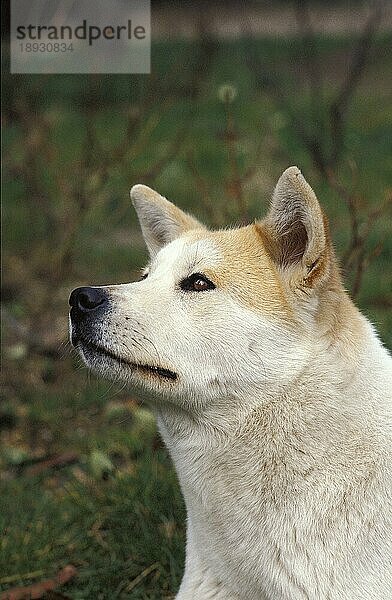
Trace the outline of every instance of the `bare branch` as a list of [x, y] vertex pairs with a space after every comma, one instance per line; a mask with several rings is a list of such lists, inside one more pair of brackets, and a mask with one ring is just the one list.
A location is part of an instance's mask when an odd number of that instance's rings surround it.
[[217, 222], [216, 215], [214, 209], [214, 203], [210, 194], [209, 189], [210, 186], [200, 173], [196, 165], [193, 153], [189, 152], [186, 159], [186, 163], [195, 181], [197, 189], [200, 193], [200, 199], [211, 224], [216, 225], [221, 225], [221, 223]]
[[353, 52], [347, 74], [335, 99], [330, 106], [330, 124], [332, 144], [333, 143], [330, 160], [330, 165], [335, 165], [339, 159], [343, 150], [344, 142], [345, 125], [344, 120], [348, 105], [358, 85], [367, 65], [376, 34], [381, 21], [384, 2], [376, 2], [361, 35]]
[[310, 88], [311, 102], [311, 107], [312, 119], [315, 126], [315, 135], [322, 136], [322, 124], [320, 118], [320, 110], [323, 100], [323, 88], [321, 76], [321, 71], [318, 59], [317, 47], [316, 40], [312, 26], [308, 1], [297, 0], [295, 11], [298, 29], [301, 35], [302, 48], [303, 50], [302, 55], [306, 68]]
[[[368, 249], [368, 241], [372, 230], [391, 203], [391, 199], [388, 195], [383, 203], [382, 201], [377, 207], [365, 213], [361, 212], [361, 207], [364, 203], [359, 194], [352, 189], [350, 189], [337, 180], [336, 176], [330, 168], [327, 173], [330, 186], [337, 191], [346, 204], [350, 221], [350, 239], [342, 260], [346, 271], [352, 275], [351, 295], [355, 298], [361, 289], [364, 274], [370, 263], [373, 260], [381, 253], [383, 246], [382, 240], [372, 249]], [[356, 168], [352, 165], [352, 171]]]
[[239, 214], [242, 221], [246, 222], [249, 218], [247, 207], [243, 192], [243, 181], [240, 174], [238, 166], [236, 143], [237, 136], [234, 127], [234, 121], [230, 102], [225, 102], [226, 126], [223, 136], [223, 138], [227, 151], [229, 167], [229, 177], [226, 183], [226, 188], [230, 196], [233, 198], [237, 205]]

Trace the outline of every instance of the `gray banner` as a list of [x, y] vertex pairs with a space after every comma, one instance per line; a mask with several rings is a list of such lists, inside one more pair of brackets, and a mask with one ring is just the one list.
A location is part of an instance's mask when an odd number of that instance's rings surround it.
[[150, 0], [11, 0], [11, 73], [150, 73], [150, 45], [151, 41], [150, 16]]

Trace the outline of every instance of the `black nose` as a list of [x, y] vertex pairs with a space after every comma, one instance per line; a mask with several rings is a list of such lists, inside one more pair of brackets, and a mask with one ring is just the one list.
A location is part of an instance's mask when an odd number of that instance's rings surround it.
[[108, 303], [108, 292], [102, 288], [86, 287], [79, 287], [72, 291], [69, 300], [70, 306], [78, 312], [85, 313], [92, 311]]

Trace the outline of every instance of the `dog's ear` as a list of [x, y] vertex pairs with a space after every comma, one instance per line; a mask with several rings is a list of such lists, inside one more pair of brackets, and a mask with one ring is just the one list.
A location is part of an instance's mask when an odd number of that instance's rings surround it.
[[144, 185], [139, 184], [132, 187], [130, 195], [138, 216], [144, 238], [151, 257], [154, 257], [162, 247], [175, 239], [185, 232], [192, 229], [204, 229], [203, 225], [199, 223], [196, 219], [184, 212], [152, 189]]
[[264, 222], [265, 230], [270, 240], [271, 255], [279, 264], [281, 268], [294, 267], [293, 271], [299, 276], [303, 282], [310, 284], [316, 281], [318, 276], [325, 275], [331, 256], [331, 247], [327, 220], [311, 187], [306, 181], [297, 167], [289, 167], [281, 176], [274, 191], [270, 209]]

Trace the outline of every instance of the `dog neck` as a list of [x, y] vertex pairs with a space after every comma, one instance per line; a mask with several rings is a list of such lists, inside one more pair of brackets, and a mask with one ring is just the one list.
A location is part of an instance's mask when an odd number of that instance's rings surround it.
[[[328, 424], [329, 441], [341, 433], [342, 425], [334, 427], [333, 423], [343, 423], [350, 419], [355, 422], [366, 414], [366, 406], [362, 406], [362, 413], [358, 409], [356, 400], [367, 380], [374, 387], [378, 371], [382, 382], [382, 372], [390, 359], [374, 333], [373, 328], [346, 297], [335, 304], [335, 313], [324, 314], [317, 325], [319, 333], [315, 339], [305, 363], [294, 380], [259, 386], [239, 386], [239, 389], [194, 408], [194, 403], [160, 402], [153, 407], [162, 436], [170, 451], [180, 448], [225, 448], [249, 429], [249, 423], [263, 422], [273, 437], [279, 430], [282, 438], [286, 435], [289, 442], [293, 427], [306, 431], [311, 436], [321, 439]], [[370, 407], [372, 403], [371, 396], [368, 401]]]

